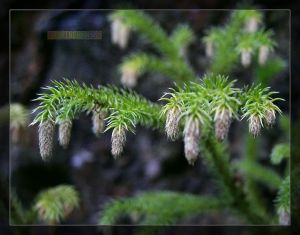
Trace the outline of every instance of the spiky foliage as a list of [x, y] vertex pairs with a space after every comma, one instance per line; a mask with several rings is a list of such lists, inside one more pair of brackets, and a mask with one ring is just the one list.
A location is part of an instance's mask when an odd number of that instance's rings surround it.
[[[119, 130], [124, 130], [133, 132], [137, 124], [154, 128], [158, 128], [163, 125], [164, 118], [159, 116], [160, 106], [149, 101], [130, 90], [121, 90], [115, 87], [103, 87], [95, 88], [86, 86], [85, 84], [81, 85], [75, 81], [65, 80], [62, 82], [54, 81], [52, 87], [44, 88], [48, 91], [39, 96], [36, 100], [40, 101], [40, 105], [33, 111], [39, 111], [31, 124], [40, 123], [39, 133], [40, 147], [41, 155], [43, 159], [48, 159], [52, 152], [53, 146], [54, 122], [60, 123], [63, 120], [71, 120], [76, 118], [80, 113], [84, 112], [88, 113], [93, 112], [98, 112], [99, 105], [103, 108], [108, 111], [110, 115], [106, 118], [107, 124], [106, 131], [110, 129]], [[95, 130], [95, 121], [93, 118], [93, 126]], [[116, 152], [119, 156], [119, 151]]]
[[290, 156], [290, 145], [288, 144], [276, 144], [272, 150], [271, 157], [271, 162], [275, 165], [279, 164], [281, 163], [283, 159], [291, 157]]
[[[182, 58], [185, 54], [188, 46], [194, 39], [193, 32], [185, 25], [179, 25], [169, 37], [157, 22], [156, 22], [149, 16], [138, 10], [118, 10], [113, 12], [110, 16], [111, 21], [113, 22], [118, 19], [131, 30], [142, 34], [144, 38], [157, 48], [157, 50], [162, 54], [161, 58], [147, 54], [133, 54], [124, 60], [120, 67], [122, 74], [122, 81], [125, 85], [129, 85], [131, 87], [135, 85], [137, 77], [146, 72], [159, 72], [173, 79], [179, 83], [195, 79], [195, 74], [188, 64], [183, 61]], [[180, 70], [176, 69], [180, 66]], [[126, 82], [130, 78], [130, 82]]]
[[47, 224], [53, 224], [57, 223], [67, 217], [74, 209], [78, 208], [79, 204], [79, 197], [78, 193], [73, 186], [65, 185], [61, 185], [42, 192], [38, 195], [33, 209], [37, 212], [39, 219], [43, 222]]
[[147, 192], [132, 198], [117, 200], [113, 201], [106, 205], [103, 211], [103, 214], [100, 219], [99, 224], [104, 225], [118, 224], [120, 217], [127, 215], [133, 223], [144, 224], [142, 225], [161, 224], [161, 225], [174, 224], [179, 220], [188, 216], [199, 215], [207, 212], [211, 213], [218, 210], [224, 206], [224, 202], [218, 199], [211, 197], [201, 197], [190, 194], [185, 194], [166, 191], [162, 191], [158, 192]]
[[[281, 181], [281, 177], [256, 163], [254, 158], [247, 156], [247, 161], [239, 161], [240, 165], [246, 164], [240, 170], [247, 178], [245, 185], [241, 182], [236, 182], [235, 176], [236, 168], [229, 157], [227, 144], [220, 141], [226, 137], [231, 121], [248, 118], [250, 133], [257, 135], [265, 123], [270, 127], [275, 121], [276, 113], [282, 113], [275, 102], [283, 99], [273, 97], [275, 93], [257, 82], [251, 86], [243, 88], [235, 87], [235, 81], [223, 74], [230, 74], [242, 56], [244, 65], [250, 65], [252, 59], [261, 49], [263, 53], [258, 60], [262, 61], [267, 59], [265, 46], [270, 52], [275, 44], [271, 38], [271, 32], [258, 28], [263, 25], [261, 12], [255, 11], [234, 11], [224, 27], [212, 28], [204, 39], [207, 53], [212, 60], [208, 73], [200, 79], [190, 66], [185, 57], [188, 46], [195, 38], [187, 25], [180, 25], [169, 35], [150, 16], [141, 11], [135, 10], [116, 10], [109, 16], [112, 23], [112, 41], [124, 49], [130, 34], [139, 34], [157, 49], [158, 55], [138, 52], [125, 58], [120, 66], [121, 82], [125, 85], [132, 87], [137, 84], [139, 77], [148, 72], [154, 72], [162, 74], [175, 81], [177, 85], [168, 92], [160, 99], [163, 105], [150, 102], [130, 90], [101, 86], [97, 88], [80, 85], [74, 81], [54, 82], [53, 87], [46, 87], [47, 91], [38, 98], [41, 103], [37, 109], [39, 112], [32, 124], [51, 120], [56, 121], [76, 118], [80, 112], [93, 112], [98, 106], [107, 110], [106, 131], [112, 128], [112, 154], [116, 157], [120, 155], [125, 144], [127, 131], [134, 132], [137, 125], [145, 126], [165, 130], [169, 138], [173, 140], [180, 136], [184, 141], [186, 158], [190, 164], [194, 164], [195, 160], [200, 156], [205, 161], [209, 163], [210, 168], [215, 174], [221, 192], [220, 197], [225, 205], [246, 221], [252, 223], [268, 223], [272, 217], [259, 200], [255, 190], [256, 181], [260, 181], [277, 189]], [[157, 223], [172, 223], [181, 218], [174, 210], [162, 217], [151, 217], [149, 210], [162, 210], [162, 206], [158, 207], [152, 199], [159, 199], [163, 202], [177, 198], [167, 193], [163, 196], [151, 194], [150, 198], [142, 196], [127, 200], [115, 201], [107, 206], [100, 222], [106, 224], [115, 222], [120, 214], [131, 214], [131, 210], [141, 210], [145, 219], [136, 222]], [[193, 208], [182, 204], [180, 198], [185, 196], [180, 194], [177, 199], [180, 206], [178, 210], [193, 214]], [[127, 31], [125, 39], [115, 34], [118, 27]], [[260, 172], [258, 176], [252, 174], [257, 168]], [[202, 205], [202, 197], [197, 197], [197, 201]]]
[[145, 126], [149, 126], [156, 128], [160, 126], [163, 120], [159, 118], [157, 114], [160, 109], [160, 106], [150, 102], [133, 91], [131, 90], [123, 90], [112, 86], [108, 87], [101, 86], [98, 88], [89, 87], [84, 84], [80, 85], [77, 81], [73, 80], [73, 81], [66, 79], [62, 81], [54, 81], [53, 86], [44, 88], [47, 91], [34, 100], [40, 101], [40, 105], [33, 111], [39, 111], [35, 118], [31, 124], [40, 123], [50, 119], [55, 121], [64, 120], [68, 118], [71, 120], [75, 119], [80, 113], [85, 112], [89, 113], [99, 104], [110, 111], [110, 115], [107, 119], [109, 123], [108, 129], [114, 128], [120, 126], [125, 126], [126, 129], [131, 130], [138, 124]]
[[[40, 105], [35, 109], [40, 111], [31, 124], [40, 123], [39, 135], [40, 143], [40, 148], [43, 159], [47, 159], [51, 154], [53, 146], [54, 122], [60, 123], [64, 120], [70, 121], [75, 118], [82, 112], [97, 112], [99, 105], [106, 110], [108, 110], [107, 125], [106, 131], [110, 129], [117, 130], [112, 133], [120, 133], [121, 129], [124, 137], [124, 131], [130, 131], [134, 133], [135, 125], [140, 125], [155, 128], [161, 128], [166, 119], [166, 132], [175, 132], [167, 134], [174, 139], [179, 128], [179, 119], [186, 123], [189, 120], [199, 123], [194, 127], [208, 129], [212, 127], [211, 123], [213, 119], [216, 123], [216, 128], [225, 128], [217, 123], [226, 121], [226, 129], [216, 130], [217, 136], [220, 131], [228, 132], [229, 124], [229, 120], [232, 116], [236, 118], [239, 110], [244, 113], [242, 117], [249, 117], [249, 126], [253, 125], [252, 117], [257, 117], [259, 121], [256, 125], [263, 126], [262, 121], [268, 119], [268, 111], [271, 111], [275, 118], [275, 112], [280, 112], [280, 109], [273, 103], [281, 98], [271, 98], [275, 92], [268, 92], [268, 88], [263, 88], [259, 85], [253, 86], [241, 95], [242, 90], [238, 88], [233, 87], [235, 81], [231, 81], [226, 77], [220, 75], [214, 76], [213, 74], [204, 76], [199, 83], [192, 82], [182, 87], [177, 86], [176, 90], [165, 94], [161, 99], [167, 102], [164, 107], [150, 102], [140, 96], [131, 90], [121, 90], [114, 87], [100, 87], [96, 89], [92, 87], [87, 87], [85, 84], [81, 85], [75, 81], [65, 80], [62, 82], [53, 82], [53, 86], [46, 88], [48, 92], [43, 93], [36, 100], [40, 100]], [[175, 123], [171, 128], [170, 112], [177, 112]], [[253, 128], [249, 131], [253, 133]], [[226, 112], [227, 117], [224, 116]]]
[[79, 207], [79, 193], [73, 186], [69, 185], [59, 185], [54, 187], [42, 190], [33, 200], [31, 206], [27, 208], [23, 206], [16, 193], [13, 189], [11, 196], [11, 203], [12, 211], [10, 219], [12, 224], [17, 225], [29, 225], [41, 223], [50, 224], [57, 224], [65, 219], [69, 216], [71, 212]]
[[210, 72], [219, 73], [229, 73], [235, 65], [236, 66], [240, 61], [246, 68], [250, 65], [254, 56], [263, 57], [259, 60], [264, 64], [267, 59], [267, 53], [262, 53], [265, 55], [261, 56], [259, 50], [262, 46], [271, 52], [276, 44], [272, 38], [272, 31], [263, 29], [262, 13], [256, 10], [234, 10], [232, 13], [230, 18], [225, 25], [218, 27], [214, 27], [208, 30], [203, 40], [206, 45], [206, 55], [211, 58], [210, 69], [209, 67]]
[[278, 100], [284, 100], [281, 98], [273, 98], [272, 95], [278, 92], [271, 92], [269, 87], [263, 88], [259, 85], [250, 87], [246, 92], [244, 104], [244, 107], [242, 108], [243, 114], [242, 118], [248, 118], [249, 122], [249, 131], [255, 136], [259, 134], [260, 128], [264, 126], [264, 124], [271, 125], [274, 121], [273, 117], [275, 112], [281, 113], [280, 109], [273, 103]]

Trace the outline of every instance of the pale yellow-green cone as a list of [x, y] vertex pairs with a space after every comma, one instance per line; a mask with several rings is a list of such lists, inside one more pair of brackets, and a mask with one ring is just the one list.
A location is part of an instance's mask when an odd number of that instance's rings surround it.
[[241, 56], [241, 62], [244, 67], [248, 67], [251, 63], [251, 50], [249, 49], [242, 49]]
[[106, 116], [106, 112], [104, 110], [98, 109], [100, 110], [95, 110], [93, 111], [92, 120], [92, 128], [93, 132], [97, 137], [102, 133], [103, 133], [105, 125], [105, 121], [104, 120]]
[[206, 42], [205, 48], [205, 52], [207, 57], [210, 58], [213, 56], [214, 52], [213, 43], [211, 41], [207, 41], [209, 42]]
[[179, 126], [180, 116], [180, 110], [176, 108], [171, 108], [167, 113], [166, 117], [166, 121], [165, 130], [168, 137], [169, 138], [172, 140], [175, 140], [178, 135]]
[[251, 116], [249, 119], [249, 131], [253, 136], [257, 136], [260, 132], [261, 128], [261, 123], [259, 117], [255, 116]]
[[69, 120], [65, 120], [59, 124], [59, 144], [65, 148], [67, 148], [68, 145], [70, 141], [71, 134], [72, 122]]
[[122, 128], [114, 128], [112, 133], [111, 140], [112, 145], [111, 152], [114, 158], [116, 158], [120, 156], [120, 155], [123, 151], [124, 146], [126, 141], [126, 134], [124, 129]]
[[278, 211], [279, 220], [279, 224], [282, 225], [289, 225], [290, 223], [290, 213], [287, 209], [281, 208]]
[[112, 43], [117, 44], [121, 49], [125, 49], [127, 46], [130, 34], [130, 31], [128, 27], [119, 19], [114, 19], [111, 24], [111, 35]]
[[276, 117], [275, 111], [273, 110], [268, 110], [266, 113], [266, 117], [265, 115], [267, 125], [270, 126], [271, 126], [275, 123]]
[[118, 44], [118, 37], [120, 25], [120, 20], [116, 19], [112, 21], [111, 26], [111, 39], [113, 44]]
[[126, 86], [131, 88], [136, 86], [137, 82], [138, 76], [136, 69], [132, 68], [130, 68], [124, 67], [123, 69], [122, 67], [121, 83]]
[[269, 52], [269, 47], [264, 45], [260, 47], [259, 50], [259, 63], [260, 65], [264, 65], [266, 62], [268, 58]]
[[256, 32], [258, 28], [258, 23], [259, 23], [257, 18], [255, 17], [251, 17], [247, 20], [246, 24], [246, 28], [245, 26], [247, 32]]
[[191, 118], [190, 118], [186, 121], [184, 131], [184, 146], [185, 156], [187, 160], [190, 165], [194, 165], [194, 164], [198, 157], [199, 153], [200, 130], [200, 128], [199, 121]]
[[47, 120], [39, 124], [39, 143], [40, 153], [43, 160], [47, 160], [51, 157], [53, 148], [53, 140], [55, 129], [55, 123], [51, 120]]
[[228, 110], [224, 110], [221, 112], [216, 114], [215, 119], [215, 134], [217, 139], [220, 140], [224, 140], [226, 137], [227, 136], [230, 124], [230, 114]]

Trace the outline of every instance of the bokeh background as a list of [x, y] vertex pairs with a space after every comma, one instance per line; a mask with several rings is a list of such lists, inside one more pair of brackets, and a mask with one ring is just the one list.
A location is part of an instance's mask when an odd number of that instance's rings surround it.
[[[11, 159], [12, 183], [25, 206], [29, 205], [33, 197], [42, 189], [62, 183], [74, 184], [80, 190], [81, 202], [81, 209], [72, 214], [66, 224], [92, 224], [97, 223], [100, 209], [103, 204], [112, 198], [130, 196], [142, 191], [165, 189], [198, 194], [215, 194], [216, 190], [214, 180], [202, 161], [198, 161], [195, 167], [189, 167], [183, 155], [183, 143], [179, 140], [174, 143], [167, 141], [166, 137], [155, 131], [139, 128], [135, 135], [129, 135], [123, 156], [115, 162], [110, 154], [110, 132], [106, 133], [97, 139], [92, 133], [90, 118], [83, 115], [74, 122], [70, 147], [65, 151], [56, 144], [52, 162], [46, 164], [41, 161], [38, 151], [37, 127], [29, 127], [24, 134], [23, 141], [17, 146], [11, 146]], [[65, 77], [95, 85], [100, 84], [112, 84], [120, 85], [120, 75], [117, 71], [117, 65], [121, 62], [122, 57], [136, 50], [152, 51], [152, 48], [142, 41], [135, 34], [130, 37], [129, 48], [123, 51], [111, 44], [109, 24], [107, 18], [108, 11], [12, 11], [11, 16], [11, 101], [19, 102], [31, 109], [37, 104], [31, 101], [40, 90], [40, 87], [49, 84], [50, 80], [56, 80]], [[198, 73], [203, 74], [205, 67], [204, 49], [200, 42], [206, 28], [214, 24], [221, 25], [230, 12], [219, 11], [185, 12], [177, 11], [166, 13], [162, 11], [151, 12], [168, 32], [178, 23], [184, 21], [189, 23], [197, 34], [199, 43], [192, 45], [189, 51], [192, 63]], [[267, 26], [274, 29], [279, 48], [277, 52], [288, 64], [289, 52], [289, 28], [288, 15], [284, 12], [267, 12], [265, 19]], [[100, 30], [104, 33], [101, 41], [49, 41], [46, 37], [47, 31], [52, 30]], [[141, 78], [136, 90], [151, 100], [156, 101], [173, 82], [161, 76], [146, 75]], [[279, 91], [289, 103], [289, 88], [288, 84], [289, 72], [288, 67], [272, 81], [272, 88]], [[193, 218], [185, 223], [208, 223], [237, 222], [232, 218], [221, 214], [219, 215]], [[106, 2], [96, 4], [91, 1], [82, 5], [74, 0], [71, 4], [53, 5], [57, 8], [77, 8], [81, 5], [85, 8], [100, 8], [104, 5], [114, 7]], [[238, 153], [242, 147], [239, 142], [241, 135], [231, 133], [230, 138], [234, 152]], [[270, 141], [264, 151], [270, 151], [272, 143], [276, 142], [276, 130], [268, 134]], [[8, 178], [7, 158], [1, 157], [2, 167], [1, 174]], [[207, 3], [207, 8], [213, 8], [218, 5], [214, 1]], [[3, 146], [2, 156], [8, 155], [8, 148]], [[288, 104], [281, 106], [288, 113]], [[192, 7], [178, 4], [180, 8]], [[232, 128], [239, 129], [238, 124], [234, 124]], [[229, 6], [235, 8], [234, 3]], [[246, 74], [243, 79], [248, 79]]]

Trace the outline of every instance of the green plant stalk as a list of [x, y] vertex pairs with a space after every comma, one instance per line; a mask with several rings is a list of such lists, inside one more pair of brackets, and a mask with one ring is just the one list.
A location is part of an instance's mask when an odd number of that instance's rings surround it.
[[179, 49], [172, 40], [168, 38], [167, 34], [165, 32], [152, 18], [145, 14], [139, 11], [135, 10], [120, 10], [115, 12], [112, 16], [112, 18], [116, 17], [117, 19], [119, 16], [130, 29], [138, 32], [142, 35], [158, 49], [164, 56], [171, 65], [172, 63], [172, 67], [179, 69], [180, 67], [181, 73], [185, 76], [182, 76], [183, 81], [191, 81], [195, 80], [196, 75], [191, 67], [184, 61], [180, 55]]
[[206, 138], [203, 139], [203, 147], [205, 156], [211, 164], [212, 168], [216, 171], [216, 174], [221, 182], [225, 193], [224, 197], [228, 199], [228, 206], [239, 213], [244, 216], [246, 220], [252, 223], [258, 224], [267, 223], [266, 218], [262, 217], [248, 201], [247, 203], [245, 192], [243, 192], [242, 188], [236, 185], [235, 182], [233, 173], [232, 168], [230, 168], [229, 162], [224, 150], [224, 144], [218, 142], [212, 134]]
[[[100, 225], [108, 225], [115, 224], [120, 216], [125, 214], [128, 215], [135, 220], [144, 225], [161, 224], [173, 224], [181, 219], [192, 215], [196, 215], [219, 210], [225, 206], [224, 201], [217, 198], [206, 196], [200, 196], [189, 194], [164, 191], [158, 192], [147, 192], [132, 198], [122, 199], [113, 201], [105, 206], [103, 215], [100, 220]], [[168, 203], [172, 200], [172, 204]]]
[[[129, 126], [139, 124], [154, 128], [163, 128], [164, 119], [158, 115], [160, 112], [161, 106], [157, 104], [150, 102], [141, 96], [130, 90], [123, 90], [112, 87], [101, 87], [97, 88], [87, 87], [85, 84], [81, 85], [75, 81], [65, 80], [65, 82], [54, 82], [54, 87], [45, 87], [47, 91], [35, 100], [40, 101], [40, 106], [33, 111], [39, 111], [31, 125], [45, 121], [51, 118], [54, 120], [73, 120], [82, 112], [90, 112], [96, 103], [100, 104], [103, 107], [109, 109], [113, 112], [110, 117], [116, 120], [120, 119], [124, 123]], [[135, 118], [136, 115], [139, 118]]]
[[222, 46], [221, 44], [217, 51], [216, 49], [216, 53], [214, 56], [210, 66], [209, 71], [216, 74], [228, 74], [231, 72], [234, 65], [238, 60], [239, 59], [238, 55], [234, 52], [235, 44], [235, 42], [234, 37], [239, 34], [240, 34], [240, 28], [242, 28], [242, 22], [239, 20], [232, 18], [234, 19], [230, 19], [229, 23], [226, 28], [226, 33], [222, 39]]
[[[262, 216], [267, 219], [270, 219], [271, 217], [267, 212], [263, 202], [262, 199], [263, 198], [260, 193], [258, 189], [255, 181], [251, 176], [247, 176], [246, 178], [245, 176], [245, 183], [244, 185], [247, 197], [247, 199], [249, 202], [261, 215]], [[246, 150], [245, 157], [247, 161], [252, 162], [256, 162], [257, 150], [257, 138], [253, 138], [247, 131], [246, 136]]]
[[[187, 82], [195, 79], [194, 75], [191, 72], [191, 70], [187, 69], [187, 67], [180, 65], [181, 61], [176, 62], [167, 60], [164, 58], [160, 58], [156, 56], [152, 55], [149, 55], [145, 53], [134, 53], [127, 57], [126, 57], [120, 67], [122, 70], [122, 66], [129, 64], [138, 64], [140, 68], [139, 67], [138, 73], [139, 71], [139, 76], [144, 73], [148, 72], [153, 73], [158, 73], [163, 75], [174, 80], [177, 84], [182, 84], [185, 82]], [[178, 66], [180, 66], [180, 70], [179, 71]]]

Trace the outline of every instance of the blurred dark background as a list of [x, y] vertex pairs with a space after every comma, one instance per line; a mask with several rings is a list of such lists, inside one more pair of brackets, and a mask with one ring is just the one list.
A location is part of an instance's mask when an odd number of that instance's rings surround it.
[[[15, 149], [17, 156], [22, 156], [12, 168], [18, 168], [11, 180], [19, 190], [23, 202], [29, 204], [36, 193], [41, 189], [62, 183], [80, 185], [80, 191], [83, 202], [81, 214], [72, 216], [68, 223], [96, 223], [100, 204], [111, 197], [126, 196], [148, 189], [166, 189], [198, 193], [214, 194], [216, 190], [209, 174], [199, 162], [192, 170], [187, 164], [183, 156], [177, 155], [183, 151], [181, 142], [175, 143], [169, 142], [158, 133], [154, 132], [149, 135], [149, 130], [142, 128], [137, 130], [138, 139], [133, 135], [129, 135], [124, 155], [118, 161], [114, 161], [109, 154], [110, 148], [110, 134], [106, 133], [98, 139], [92, 135], [89, 118], [83, 116], [74, 123], [70, 148], [63, 150], [58, 146], [55, 147], [54, 160], [49, 164], [43, 164], [39, 158], [37, 150], [36, 128], [31, 128], [25, 148]], [[116, 67], [123, 56], [139, 48], [150, 50], [145, 44], [136, 38], [131, 37], [128, 50], [122, 51], [110, 43], [110, 33], [107, 25], [106, 12], [101, 13], [81, 11], [72, 12], [64, 11], [43, 12], [39, 11], [13, 12], [12, 23], [13, 27], [11, 33], [12, 62], [11, 99], [22, 103], [30, 108], [34, 105], [31, 101], [42, 86], [48, 83], [50, 79], [58, 79], [62, 77], [66, 77], [93, 84], [119, 83], [119, 75], [116, 71], [106, 68]], [[31, 1], [22, 2], [18, 1], [2, 2], [1, 13], [1, 25], [2, 35], [8, 35], [8, 8], [36, 8], [73, 9], [112, 8], [130, 5], [139, 8], [206, 8], [236, 8], [235, 1], [201, 1], [201, 6], [195, 1], [166, 1], [158, 3], [146, 1], [139, 1], [122, 3], [115, 1], [81, 1], [76, 0], [67, 2], [53, 1], [35, 3]], [[222, 18], [226, 17], [226, 12], [220, 12], [216, 14], [186, 14], [178, 11], [168, 15], [168, 20], [163, 12], [156, 12], [156, 19], [162, 23], [164, 28], [171, 29], [179, 19], [186, 19], [201, 36], [207, 25], [222, 23]], [[72, 42], [57, 42], [50, 43], [45, 40], [45, 33], [49, 30], [84, 30], [88, 24], [88, 30], [103, 29], [104, 38], [100, 41]], [[1, 184], [0, 188], [1, 200], [1, 213], [3, 218], [7, 218], [8, 208], [8, 129], [6, 125], [1, 125]], [[166, 88], [170, 86], [171, 82], [158, 76], [152, 79], [142, 78], [136, 90], [153, 101], [157, 100]], [[8, 41], [4, 41], [0, 45], [1, 54], [0, 61], [2, 79], [0, 80], [2, 88], [1, 105], [8, 104]], [[297, 127], [298, 113], [296, 109], [299, 104], [299, 91], [295, 88], [300, 86], [298, 79], [292, 79], [292, 121]], [[299, 52], [299, 47], [294, 41], [299, 38], [299, 18], [292, 12], [292, 52]], [[272, 6], [268, 5], [268, 1], [261, 1], [254, 4], [260, 8], [293, 8], [297, 6], [296, 1], [287, 6], [281, 1], [272, 1]], [[299, 63], [298, 56], [292, 56], [292, 77], [296, 77], [299, 67], [293, 66]], [[80, 235], [84, 231], [80, 229], [72, 230], [68, 228], [64, 233], [62, 229], [56, 231], [62, 234], [75, 231]], [[191, 223], [218, 221], [224, 218], [212, 218], [208, 217], [206, 221], [187, 221]], [[286, 24], [277, 20], [276, 27], [280, 32], [280, 27], [286, 27]], [[48, 233], [48, 230], [36, 228], [35, 234]], [[202, 47], [191, 50], [195, 55], [201, 53]], [[269, 14], [269, 22], [276, 22]], [[90, 228], [90, 232], [102, 231]], [[288, 91], [284, 91], [286, 98], [288, 100]], [[119, 227], [120, 232], [126, 234], [127, 230], [121, 231]], [[281, 28], [282, 32], [287, 32], [285, 28]], [[9, 231], [3, 228], [3, 234]], [[153, 86], [159, 89], [148, 89]], [[3, 224], [7, 223], [7, 219], [3, 220]], [[134, 154], [143, 152], [138, 156]]]

